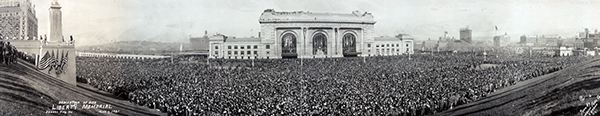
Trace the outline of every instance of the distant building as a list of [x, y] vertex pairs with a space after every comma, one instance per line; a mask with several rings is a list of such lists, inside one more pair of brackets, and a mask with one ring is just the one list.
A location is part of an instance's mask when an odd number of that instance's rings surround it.
[[197, 51], [202, 51], [204, 52], [208, 50], [209, 48], [209, 37], [206, 35], [202, 37], [190, 37], [190, 49], [188, 50]]
[[437, 51], [437, 47], [438, 41], [434, 40], [428, 40], [421, 42], [417, 48], [416, 44], [415, 47], [421, 51], [427, 52], [436, 51]]
[[579, 38], [588, 39], [600, 39], [600, 32], [599, 34], [596, 28], [594, 32], [590, 32], [587, 28], [583, 31], [585, 32], [580, 32], [579, 37]]
[[413, 48], [413, 44], [414, 38], [405, 36], [396, 37], [382, 36], [380, 37], [375, 37], [374, 47], [375, 51], [375, 56], [382, 56], [401, 55], [407, 53], [414, 53]]
[[520, 42], [518, 43], [524, 46], [537, 47], [558, 47], [560, 36], [552, 35], [533, 36], [531, 35], [523, 35], [520, 38]]
[[537, 38], [537, 36], [529, 35], [522, 35], [521, 37], [520, 35], [520, 40], [519, 44], [521, 44], [525, 46], [532, 46], [536, 43], [537, 43], [538, 36]]
[[493, 38], [493, 42], [495, 47], [499, 47], [508, 45], [510, 40], [510, 36], [507, 35], [507, 33], [503, 34], [505, 35], [494, 36]]
[[0, 39], [21, 39], [32, 40], [38, 36], [38, 20], [36, 17], [35, 6], [31, 4], [31, 0], [0, 0]]
[[259, 58], [259, 52], [267, 52], [264, 54], [272, 54], [271, 52], [266, 50], [272, 49], [272, 46], [268, 45], [263, 46], [259, 46], [262, 39], [256, 37], [242, 38], [230, 37], [223, 35], [220, 34], [209, 37], [209, 45], [211, 53], [211, 57], [217, 58], [234, 59], [250, 59]]
[[573, 48], [571, 47], [559, 47], [558, 54], [558, 56], [569, 56], [573, 55]]
[[596, 52], [600, 51], [600, 33], [598, 33], [596, 29], [593, 33], [591, 32], [586, 28], [584, 32], [580, 33], [580, 38], [583, 42], [584, 44], [584, 48], [591, 50], [595, 50]]
[[472, 43], [472, 30], [471, 30], [468, 28], [461, 28], [460, 31], [460, 40], [464, 41], [468, 43]]
[[[290, 58], [314, 58], [337, 57], [373, 56], [384, 52], [377, 52], [377, 50], [388, 50], [387, 43], [385, 44], [386, 48], [380, 48], [386, 42], [393, 42], [396, 52], [391, 52], [392, 47], [392, 43], [389, 43], [390, 54], [405, 52], [406, 43], [409, 47], [413, 47], [412, 40], [404, 40], [401, 38], [375, 39], [374, 35], [374, 25], [376, 21], [371, 13], [355, 11], [347, 14], [333, 13], [316, 13], [300, 11], [288, 12], [277, 12], [272, 9], [266, 9], [261, 15], [259, 19], [262, 34], [258, 37], [240, 38], [230, 37], [223, 35], [217, 35], [209, 37], [210, 58], [241, 59], [248, 59], [259, 58], [263, 59]], [[413, 48], [409, 48], [407, 53], [412, 53]]]
[[440, 37], [439, 37], [438, 41], [454, 41], [455, 39], [455, 38], [450, 36], [447, 31], [444, 31], [444, 35]]
[[546, 46], [547, 47], [558, 47], [558, 42], [561, 37], [556, 35], [542, 35], [538, 40], [539, 43]]
[[566, 38], [568, 39], [559, 39], [558, 42], [558, 46], [561, 47], [571, 47], [577, 49], [584, 49], [583, 44], [584, 44], [582, 40], [584, 39], [570, 38]]

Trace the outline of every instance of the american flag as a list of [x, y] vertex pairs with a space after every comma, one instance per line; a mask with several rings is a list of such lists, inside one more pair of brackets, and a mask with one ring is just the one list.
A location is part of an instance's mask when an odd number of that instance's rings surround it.
[[64, 51], [63, 53], [62, 51], [60, 56], [58, 56], [58, 52], [56, 57], [57, 61], [55, 61], [55, 67], [54, 65], [55, 69], [55, 73], [58, 74], [62, 73], [62, 64], [61, 66], [62, 62], [63, 61], [59, 61], [57, 60], [61, 58], [59, 57], [64, 57]]
[[49, 54], [51, 53], [47, 52], [46, 53], [40, 60], [39, 65], [38, 63], [38, 68], [39, 70], [43, 70], [47, 68], [48, 68], [48, 67], [54, 59], [54, 57]]
[[59, 74], [65, 72], [67, 71], [64, 69], [66, 66], [68, 58], [68, 50], [66, 54], [65, 54], [63, 50], [61, 53], [62, 54], [61, 57], [62, 57], [59, 63], [57, 60], [57, 65], [59, 66], [56, 66], [56, 74]]
[[[61, 61], [62, 61], [61, 67], [62, 66], [61, 68], [66, 68], [66, 67], [68, 63], [68, 50], [65, 55], [63, 57]], [[65, 72], [67, 71], [63, 69], [63, 72]]]

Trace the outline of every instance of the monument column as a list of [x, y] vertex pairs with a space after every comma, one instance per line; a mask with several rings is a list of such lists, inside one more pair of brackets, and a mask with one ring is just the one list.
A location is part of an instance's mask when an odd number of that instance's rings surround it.
[[50, 13], [49, 22], [49, 32], [50, 36], [43, 44], [40, 48], [40, 54], [49, 55], [53, 58], [40, 56], [41, 57], [40, 61], [45, 61], [58, 62], [54, 64], [47, 64], [43, 65], [39, 64], [36, 66], [40, 72], [46, 73], [61, 80], [73, 85], [76, 85], [76, 52], [74, 48], [74, 43], [63, 39], [62, 28], [62, 19], [61, 7], [57, 0], [53, 0], [49, 9], [49, 15]]
[[62, 38], [62, 18], [61, 20], [62, 15], [61, 10], [60, 12], [61, 7], [57, 0], [53, 0], [53, 1], [50, 8], [49, 9], [49, 15], [50, 22], [49, 20], [50, 25], [50, 29], [49, 31], [50, 37], [47, 41], [55, 40], [56, 41], [63, 41]]

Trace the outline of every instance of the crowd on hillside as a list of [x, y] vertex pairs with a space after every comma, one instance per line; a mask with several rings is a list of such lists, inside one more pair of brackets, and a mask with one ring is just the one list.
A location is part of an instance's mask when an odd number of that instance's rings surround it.
[[[79, 57], [77, 64], [77, 77], [79, 82], [86, 82], [100, 89], [128, 99], [134, 103], [163, 111], [175, 115], [203, 115], [220, 114], [243, 115], [309, 115], [313, 114], [356, 115], [388, 115], [392, 114], [407, 115], [418, 115], [431, 114], [477, 100], [498, 89], [525, 80], [556, 71], [586, 61], [589, 57], [544, 57], [514, 56], [484, 57], [468, 54], [433, 55], [426, 54], [422, 55], [400, 56], [357, 58], [286, 59], [237, 60], [211, 59], [209, 65], [202, 63], [172, 63], [170, 59], [158, 60], [141, 60]], [[482, 67], [481, 64], [493, 64], [493, 67]]]
[[30, 56], [27, 55], [22, 52], [18, 51], [15, 46], [13, 46], [10, 42], [0, 41], [0, 64], [3, 64], [8, 65], [16, 62], [16, 59], [19, 58], [24, 60], [33, 64], [35, 63], [35, 59]]

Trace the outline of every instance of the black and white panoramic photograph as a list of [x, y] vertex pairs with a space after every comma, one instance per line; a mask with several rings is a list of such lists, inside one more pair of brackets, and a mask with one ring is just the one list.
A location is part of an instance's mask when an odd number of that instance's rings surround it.
[[79, 116], [239, 116], [425, 116], [600, 116], [600, 0], [0, 0], [0, 116], [35, 116], [56, 115]]

